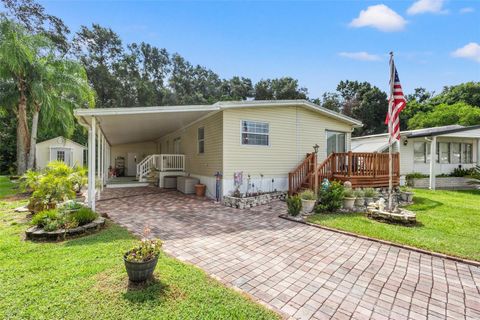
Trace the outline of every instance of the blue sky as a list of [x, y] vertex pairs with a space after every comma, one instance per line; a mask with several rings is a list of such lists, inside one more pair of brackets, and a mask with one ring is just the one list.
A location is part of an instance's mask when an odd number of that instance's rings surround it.
[[120, 35], [124, 43], [144, 41], [172, 52], [178, 52], [192, 63], [206, 66], [226, 78], [236, 75], [248, 77], [255, 81], [265, 78], [289, 76], [299, 79], [301, 85], [307, 87], [311, 97], [316, 97], [327, 91], [333, 91], [341, 79], [368, 81], [386, 91], [388, 84], [388, 52], [394, 50], [400, 79], [407, 94], [420, 86], [439, 92], [444, 85], [452, 85], [467, 81], [480, 81], [480, 1], [405, 0], [401, 1], [341, 1], [223, 2], [97, 1], [41, 1], [49, 13], [60, 16], [74, 32], [81, 26], [96, 23], [110, 27]]

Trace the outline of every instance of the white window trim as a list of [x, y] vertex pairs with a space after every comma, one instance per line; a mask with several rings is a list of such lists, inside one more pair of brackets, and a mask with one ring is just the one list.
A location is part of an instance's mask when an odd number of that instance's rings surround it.
[[[205, 126], [200, 126], [202, 127], [197, 127], [197, 155], [201, 155], [205, 154]], [[199, 139], [199, 130], [202, 129], [203, 129], [203, 139]], [[203, 152], [200, 152], [200, 147], [199, 149], [200, 142], [203, 142]]]
[[[271, 147], [271, 139], [270, 124], [268, 121], [254, 120], [253, 120], [244, 119], [240, 120], [240, 146], [245, 147], [254, 147], [252, 148], [259, 147], [261, 148], [266, 147]], [[268, 136], [268, 144], [266, 145], [248, 144], [244, 144], [243, 141], [243, 134], [249, 132], [244, 132], [243, 129], [243, 122], [252, 122], [256, 123], [267, 124], [268, 126], [268, 133], [251, 133], [253, 134], [264, 135]]]
[[[343, 152], [348, 152], [347, 139], [348, 132], [341, 131], [335, 130], [325, 129], [325, 151], [327, 156], [329, 155], [328, 152], [328, 133], [331, 132], [337, 133], [340, 134], [344, 134], [344, 143], [345, 151]], [[336, 148], [338, 148], [338, 138], [336, 141]]]

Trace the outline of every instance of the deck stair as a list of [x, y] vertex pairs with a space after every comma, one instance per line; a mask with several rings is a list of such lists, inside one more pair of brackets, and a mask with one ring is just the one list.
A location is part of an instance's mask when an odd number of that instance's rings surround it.
[[182, 154], [151, 154], [146, 157], [140, 162], [137, 165], [137, 172], [136, 176], [139, 181], [145, 182], [149, 181], [153, 182], [158, 179], [159, 171], [161, 175], [166, 172], [185, 172], [185, 156]]

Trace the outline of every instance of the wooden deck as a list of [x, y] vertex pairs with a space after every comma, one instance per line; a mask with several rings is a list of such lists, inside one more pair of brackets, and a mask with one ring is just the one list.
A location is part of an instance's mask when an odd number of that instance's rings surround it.
[[[385, 153], [363, 153], [347, 152], [345, 153], [332, 153], [321, 163], [314, 167], [317, 160], [315, 154], [308, 154], [303, 162], [293, 171], [289, 173], [289, 194], [292, 194], [303, 188], [308, 188], [316, 191], [324, 178], [330, 181], [336, 180], [343, 182], [350, 181], [353, 188], [378, 187], [388, 187], [389, 183], [389, 155]], [[400, 181], [399, 166], [399, 153], [392, 154], [393, 168], [393, 185], [398, 186]]]

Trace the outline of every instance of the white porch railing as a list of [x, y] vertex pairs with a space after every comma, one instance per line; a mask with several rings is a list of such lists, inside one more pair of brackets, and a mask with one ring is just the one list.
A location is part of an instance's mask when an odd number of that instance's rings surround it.
[[144, 158], [141, 162], [137, 164], [137, 176], [140, 181], [144, 181], [148, 174], [154, 169], [156, 169], [162, 172], [165, 171], [185, 171], [185, 159], [184, 155], [180, 154], [152, 154]]

